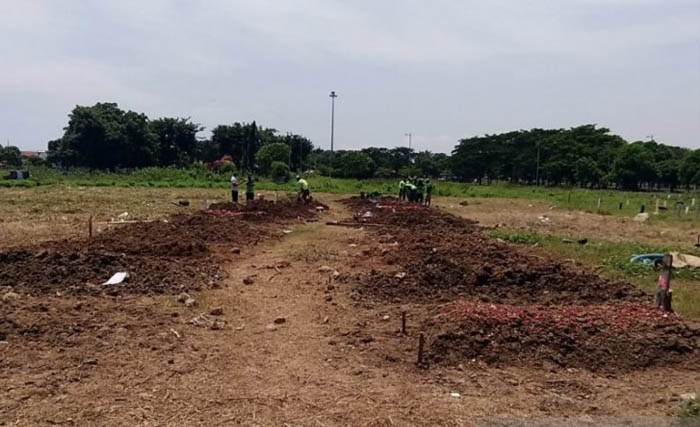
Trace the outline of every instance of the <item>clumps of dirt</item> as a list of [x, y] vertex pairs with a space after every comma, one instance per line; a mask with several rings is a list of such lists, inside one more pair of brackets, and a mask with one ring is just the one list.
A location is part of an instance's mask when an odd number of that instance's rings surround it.
[[[271, 208], [269, 204], [256, 201], [255, 205], [267, 209], [267, 213], [262, 220], [250, 222], [235, 217], [205, 213], [173, 216], [170, 220], [116, 225], [106, 232], [98, 234], [90, 240], [68, 240], [51, 242], [37, 246], [0, 251], [0, 286], [9, 286], [30, 293], [68, 292], [74, 294], [99, 294], [103, 293], [142, 294], [176, 293], [217, 286], [226, 273], [220, 268], [222, 254], [226, 248], [252, 246], [265, 239], [280, 237], [279, 230], [269, 227], [271, 223], [284, 222], [309, 209], [296, 209], [294, 214], [283, 214], [283, 206]], [[102, 286], [116, 272], [129, 272], [129, 280], [121, 284]]]
[[696, 366], [700, 359], [700, 327], [684, 322], [674, 314], [666, 314], [648, 305], [630, 304], [615, 304], [591, 306], [515, 306], [486, 304], [473, 301], [458, 301], [440, 307], [437, 313], [424, 324], [427, 337], [426, 361], [439, 364], [458, 364], [467, 361], [484, 362], [490, 365], [532, 365], [543, 366], [549, 364], [565, 368], [581, 368], [593, 371], [624, 371], [657, 366]]
[[397, 302], [443, 302], [462, 297], [474, 297], [483, 301], [500, 303], [581, 304], [598, 304], [609, 300], [639, 302], [649, 300], [644, 293], [631, 284], [608, 280], [590, 272], [578, 265], [559, 261], [547, 256], [527, 253], [518, 247], [486, 237], [475, 222], [432, 209], [416, 207], [416, 205], [398, 205], [387, 200], [377, 205], [361, 199], [352, 199], [347, 203], [358, 211], [357, 220], [382, 225], [381, 230], [394, 236], [400, 250], [379, 254], [388, 265], [394, 266], [396, 271], [388, 274], [374, 271], [357, 279], [355, 298], [375, 298]]
[[625, 371], [665, 365], [693, 367], [700, 361], [700, 326], [653, 308], [650, 297], [631, 284], [613, 281], [601, 277], [573, 262], [563, 262], [544, 253], [488, 238], [476, 223], [433, 209], [386, 200], [375, 202], [355, 198], [346, 202], [354, 211], [357, 224], [372, 224], [366, 228], [380, 245], [370, 255], [375, 268], [369, 273], [348, 278], [353, 284], [353, 298], [365, 302], [409, 303], [414, 306], [414, 316], [423, 318], [421, 330], [427, 337], [425, 363], [455, 365], [473, 361], [493, 365], [523, 365], [580, 368], [595, 371]]
[[227, 216], [240, 216], [245, 219], [250, 220], [270, 220], [271, 218], [284, 220], [297, 218], [304, 219], [315, 218], [319, 209], [328, 210], [328, 206], [316, 201], [305, 203], [290, 200], [274, 201], [257, 199], [257, 200], [248, 201], [244, 204], [237, 204], [230, 202], [216, 203], [209, 206], [209, 213]]

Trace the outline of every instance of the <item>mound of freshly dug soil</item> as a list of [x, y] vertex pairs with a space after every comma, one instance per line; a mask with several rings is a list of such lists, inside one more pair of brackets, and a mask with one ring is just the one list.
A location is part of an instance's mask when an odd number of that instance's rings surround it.
[[244, 218], [250, 220], [258, 219], [267, 220], [271, 218], [282, 219], [292, 219], [299, 218], [306, 219], [316, 217], [318, 206], [328, 211], [328, 206], [316, 201], [307, 204], [289, 200], [274, 201], [266, 200], [254, 200], [248, 201], [244, 204], [235, 204], [231, 202], [217, 203], [210, 205], [210, 213], [225, 215], [232, 215], [239, 214]]
[[441, 307], [436, 315], [426, 322], [425, 329], [428, 333], [426, 360], [433, 363], [457, 364], [473, 360], [495, 365], [543, 365], [548, 363], [563, 367], [583, 368], [594, 371], [628, 370], [667, 365], [692, 367], [700, 361], [700, 326], [682, 321], [673, 314], [668, 315], [648, 305], [630, 304], [616, 304], [592, 306], [515, 306], [486, 304], [470, 301], [458, 301]]
[[362, 214], [357, 217], [364, 221], [386, 226], [377, 229], [393, 236], [400, 249], [383, 254], [385, 262], [396, 267], [396, 274], [375, 273], [360, 277], [355, 296], [359, 298], [377, 298], [400, 302], [447, 301], [460, 297], [471, 296], [485, 301], [501, 303], [582, 304], [598, 304], [613, 299], [619, 301], [643, 301], [649, 298], [633, 285], [604, 279], [572, 263], [566, 263], [544, 256], [526, 253], [521, 248], [486, 237], [475, 223], [434, 209], [420, 208], [410, 205], [376, 205], [361, 199], [353, 199], [348, 203]]
[[[77, 294], [122, 293], [143, 293], [147, 294], [174, 293], [216, 285], [224, 274], [219, 265], [218, 251], [212, 251], [213, 247], [242, 247], [254, 245], [262, 240], [279, 236], [279, 231], [270, 227], [270, 223], [283, 222], [301, 215], [315, 215], [315, 211], [309, 207], [291, 209], [293, 213], [285, 212], [285, 207], [269, 202], [257, 201], [253, 204], [267, 213], [262, 218], [253, 222], [236, 217], [203, 213], [176, 216], [167, 221], [132, 223], [113, 226], [110, 230], [96, 235], [90, 240], [67, 240], [0, 252], [0, 286], [9, 286], [29, 293], [65, 291]], [[129, 280], [121, 284], [105, 286], [100, 285], [117, 272], [129, 272]]]

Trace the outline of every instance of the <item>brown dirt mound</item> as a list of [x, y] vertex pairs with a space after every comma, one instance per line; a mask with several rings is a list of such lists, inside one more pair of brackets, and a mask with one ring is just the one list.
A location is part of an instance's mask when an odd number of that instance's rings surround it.
[[267, 200], [254, 200], [249, 201], [244, 204], [235, 204], [231, 202], [216, 203], [211, 205], [209, 211], [211, 213], [227, 216], [241, 216], [245, 219], [252, 220], [258, 219], [269, 220], [270, 217], [278, 219], [292, 219], [299, 218], [306, 219], [315, 217], [317, 213], [317, 207], [321, 207], [325, 210], [329, 210], [328, 206], [316, 201], [306, 204], [290, 200], [273, 201]]
[[[167, 221], [162, 221], [124, 224], [96, 236], [91, 240], [67, 240], [0, 252], [0, 286], [11, 286], [27, 292], [44, 292], [66, 291], [77, 294], [116, 293], [175, 293], [185, 290], [195, 290], [207, 286], [214, 286], [223, 275], [217, 253], [212, 247], [242, 247], [256, 244], [261, 240], [277, 236], [277, 231], [270, 228], [267, 223], [286, 220], [286, 216], [270, 213], [261, 221], [250, 222], [234, 217], [199, 213], [194, 215], [178, 215]], [[114, 274], [124, 270], [131, 275], [127, 283], [108, 287], [100, 285]]]
[[580, 368], [596, 371], [624, 371], [664, 365], [693, 367], [700, 361], [700, 329], [698, 325], [682, 322], [675, 314], [668, 315], [647, 305], [629, 304], [616, 304], [597, 306], [515, 306], [486, 304], [469, 301], [459, 301], [441, 307], [436, 315], [426, 322], [427, 340], [426, 360], [432, 363], [457, 364], [474, 360], [493, 365], [542, 365], [548, 363], [567, 368]]
[[448, 301], [459, 297], [472, 296], [484, 301], [516, 303], [533, 302], [548, 304], [596, 304], [613, 299], [619, 301], [641, 301], [649, 299], [646, 295], [631, 284], [616, 282], [603, 278], [571, 263], [564, 263], [549, 257], [525, 253], [521, 248], [486, 237], [475, 222], [459, 218], [437, 210], [408, 205], [376, 205], [363, 199], [351, 199], [348, 204], [363, 214], [356, 217], [362, 221], [386, 226], [372, 229], [391, 234], [400, 250], [387, 252], [383, 256], [386, 263], [395, 267], [397, 272], [390, 274], [376, 272], [360, 277], [356, 292], [356, 298], [379, 298], [399, 302]]

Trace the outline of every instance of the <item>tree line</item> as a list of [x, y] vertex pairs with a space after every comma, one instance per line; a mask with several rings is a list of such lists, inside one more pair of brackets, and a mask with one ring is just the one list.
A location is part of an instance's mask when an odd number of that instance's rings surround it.
[[[99, 103], [92, 106], [76, 106], [71, 112], [62, 137], [49, 143], [48, 163], [64, 168], [79, 167], [103, 170], [118, 170], [153, 166], [185, 168], [197, 162], [217, 165], [226, 158], [235, 169], [273, 176], [288, 176], [290, 171], [314, 171], [325, 176], [353, 178], [388, 178], [402, 176], [446, 177], [457, 180], [481, 183], [497, 180], [523, 184], [556, 185], [576, 185], [595, 188], [616, 187], [621, 189], [700, 187], [700, 151], [670, 146], [653, 141], [628, 142], [604, 128], [588, 125], [565, 129], [530, 129], [461, 139], [450, 155], [425, 151], [418, 152], [405, 147], [388, 148], [370, 147], [359, 150], [343, 150], [332, 152], [318, 148], [305, 136], [289, 133], [283, 134], [273, 128], [259, 126], [255, 121], [219, 125], [213, 128], [209, 138], [198, 137], [205, 128], [188, 118], [167, 118], [150, 119], [144, 114], [120, 109], [116, 103]], [[6, 148], [0, 154], [0, 163], [6, 157], [15, 162], [19, 150]]]
[[461, 139], [451, 154], [451, 171], [461, 180], [490, 181], [496, 179], [525, 184], [554, 185], [578, 185], [582, 187], [602, 188], [613, 187], [628, 190], [660, 188], [695, 187], [700, 186], [700, 151], [665, 145], [652, 140], [629, 143], [619, 136], [610, 134], [610, 130], [592, 125], [585, 125], [568, 129], [541, 129], [523, 130]]

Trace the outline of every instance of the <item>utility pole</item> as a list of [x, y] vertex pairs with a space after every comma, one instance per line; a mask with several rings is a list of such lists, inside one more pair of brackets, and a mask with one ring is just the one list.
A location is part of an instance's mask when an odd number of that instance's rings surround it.
[[338, 96], [335, 92], [336, 91], [331, 91], [330, 95], [328, 96], [330, 97], [332, 101], [331, 118], [331, 153], [335, 152], [334, 151], [334, 110], [335, 98], [339, 97]]
[[408, 137], [408, 146], [409, 150], [411, 149], [412, 141], [412, 133], [409, 132], [404, 135]]

